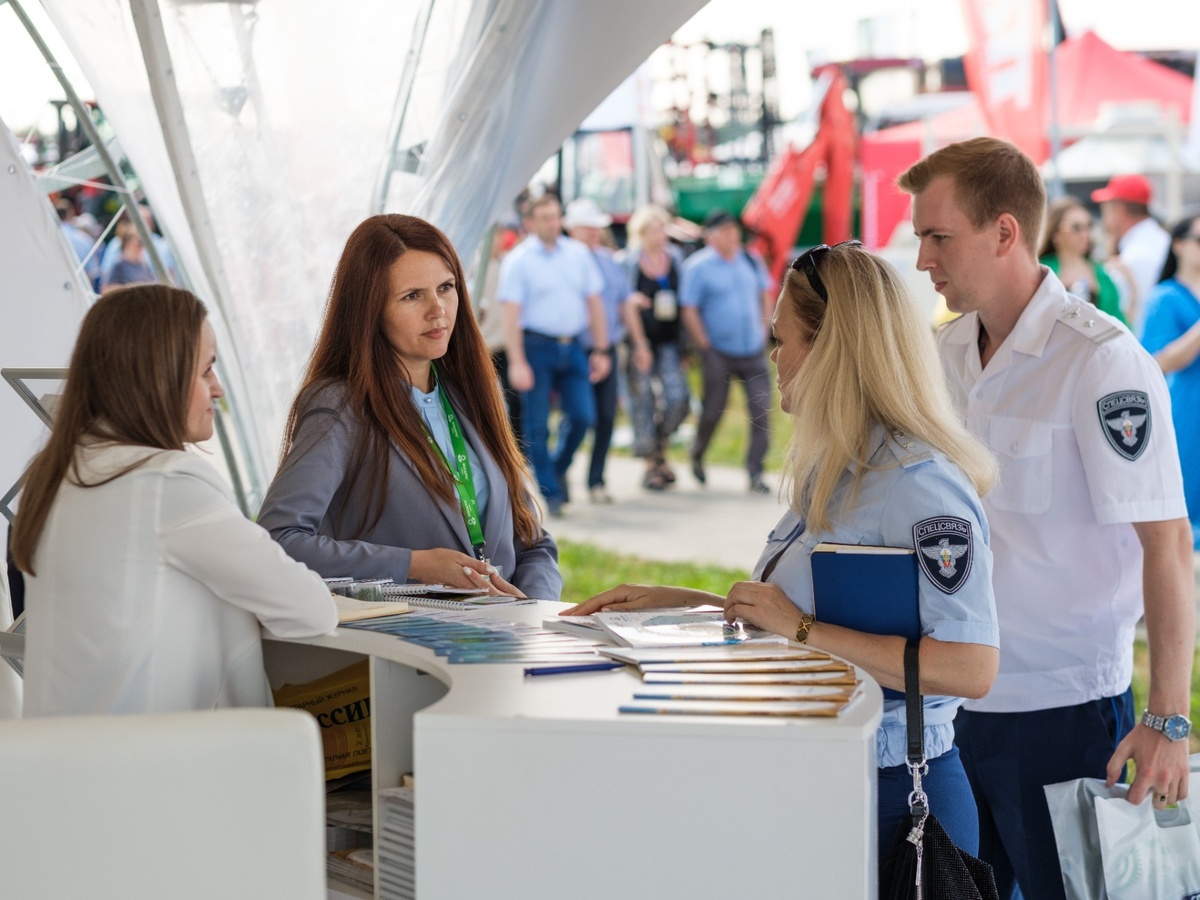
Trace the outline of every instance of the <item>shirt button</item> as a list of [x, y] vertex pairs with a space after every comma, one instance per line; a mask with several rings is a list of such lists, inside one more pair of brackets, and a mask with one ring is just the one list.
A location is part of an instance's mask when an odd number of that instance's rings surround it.
[[1013, 442], [1010, 447], [1010, 451], [1013, 453], [1016, 453], [1018, 449], [1018, 444], [1017, 442]]
[[1088, 319], [1090, 320], [1085, 321], [1084, 326], [1087, 328], [1091, 328], [1094, 324], [1094, 320], [1092, 319]]

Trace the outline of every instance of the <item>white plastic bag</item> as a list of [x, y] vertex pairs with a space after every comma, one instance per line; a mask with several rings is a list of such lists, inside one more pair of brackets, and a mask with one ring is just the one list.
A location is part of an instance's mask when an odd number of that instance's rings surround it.
[[[1109, 900], [1183, 900], [1200, 897], [1200, 825], [1194, 800], [1181, 800], [1176, 808], [1156, 811], [1152, 808], [1152, 797], [1148, 795], [1137, 807], [1122, 799], [1096, 798], [1095, 807], [1105, 882]], [[1199, 787], [1200, 780], [1193, 775], [1189, 787], [1189, 793]]]
[[1154, 811], [1150, 795], [1137, 808], [1126, 801], [1127, 785], [1106, 786], [1102, 779], [1080, 779], [1044, 787], [1056, 839], [1067, 900], [1200, 900], [1200, 753], [1192, 756], [1188, 799], [1174, 809]]

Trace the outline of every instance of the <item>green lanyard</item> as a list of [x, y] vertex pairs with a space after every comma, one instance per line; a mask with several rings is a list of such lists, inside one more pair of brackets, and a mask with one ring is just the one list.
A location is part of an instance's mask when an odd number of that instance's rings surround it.
[[457, 417], [444, 390], [439, 388], [439, 394], [448, 425], [452, 447], [457, 465], [452, 466], [430, 431], [426, 426], [428, 444], [435, 449], [454, 477], [456, 490], [459, 497], [464, 519], [476, 558], [486, 561], [484, 537], [480, 520], [476, 491], [465, 439]]

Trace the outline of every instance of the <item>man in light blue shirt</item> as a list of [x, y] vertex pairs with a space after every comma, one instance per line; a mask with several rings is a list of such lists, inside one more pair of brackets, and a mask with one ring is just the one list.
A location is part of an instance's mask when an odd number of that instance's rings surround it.
[[[503, 312], [510, 384], [522, 394], [522, 432], [526, 451], [551, 516], [560, 516], [567, 496], [564, 476], [579, 445], [595, 421], [595, 404], [591, 384], [602, 380], [610, 373], [610, 344], [601, 298], [602, 276], [589, 250], [582, 243], [562, 235], [562, 209], [556, 196], [545, 195], [531, 203], [526, 224], [531, 234], [508, 254], [501, 264], [498, 297]], [[557, 392], [563, 417], [553, 452], [549, 445], [549, 420], [552, 392]], [[592, 337], [590, 349], [585, 349], [579, 337], [587, 329]]]
[[701, 414], [691, 452], [693, 474], [702, 485], [707, 480], [702, 460], [726, 406], [729, 383], [735, 377], [742, 381], [750, 420], [750, 438], [746, 459], [751, 493], [770, 494], [770, 489], [762, 479], [763, 464], [769, 441], [768, 413], [771, 401], [770, 380], [764, 351], [775, 301], [768, 274], [762, 262], [743, 248], [739, 222], [725, 210], [712, 210], [705, 221], [706, 247], [689, 257], [681, 268], [679, 295], [681, 320], [702, 359], [703, 391]]
[[[603, 285], [601, 295], [610, 345], [608, 356], [611, 368], [607, 376], [593, 385], [596, 413], [587, 483], [589, 496], [593, 503], [607, 504], [613, 501], [606, 487], [604, 473], [607, 455], [611, 443], [617, 410], [618, 380], [616, 361], [616, 348], [625, 338], [626, 330], [622, 317], [622, 308], [631, 291], [629, 276], [602, 240], [613, 219], [589, 198], [579, 198], [568, 203], [563, 222], [570, 237], [583, 243], [590, 251], [601, 273]], [[592, 344], [591, 334], [586, 329], [581, 336], [584, 347], [590, 351]]]

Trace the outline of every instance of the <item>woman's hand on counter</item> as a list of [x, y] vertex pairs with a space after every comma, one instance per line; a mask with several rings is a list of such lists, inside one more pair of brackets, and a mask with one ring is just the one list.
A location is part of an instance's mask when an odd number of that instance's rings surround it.
[[735, 583], [724, 601], [725, 619], [730, 622], [739, 619], [764, 630], [790, 638], [794, 636], [801, 619], [801, 612], [778, 586], [769, 583], [744, 581]]

